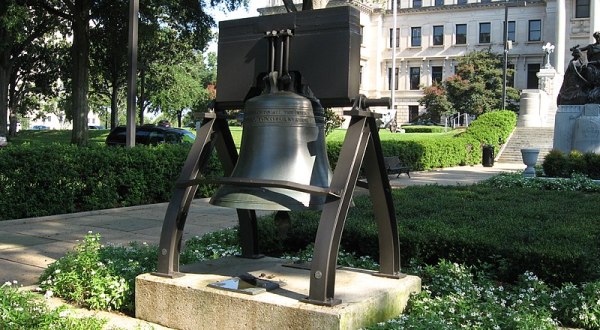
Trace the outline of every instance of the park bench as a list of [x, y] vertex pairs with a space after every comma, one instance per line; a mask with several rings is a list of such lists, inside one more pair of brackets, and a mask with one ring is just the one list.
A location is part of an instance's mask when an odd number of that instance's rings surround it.
[[407, 174], [410, 179], [410, 167], [405, 165], [400, 161], [399, 157], [384, 157], [385, 166], [388, 174], [397, 174], [398, 178], [400, 174], [405, 173]]

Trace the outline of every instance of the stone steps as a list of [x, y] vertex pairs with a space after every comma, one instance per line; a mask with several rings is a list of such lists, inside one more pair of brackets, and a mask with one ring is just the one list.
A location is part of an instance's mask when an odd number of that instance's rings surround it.
[[538, 164], [541, 164], [546, 154], [552, 150], [553, 144], [553, 128], [525, 127], [517, 127], [509, 138], [506, 145], [496, 158], [498, 162], [513, 163], [522, 163], [521, 149], [526, 148], [535, 148], [540, 149], [540, 153], [538, 157]]

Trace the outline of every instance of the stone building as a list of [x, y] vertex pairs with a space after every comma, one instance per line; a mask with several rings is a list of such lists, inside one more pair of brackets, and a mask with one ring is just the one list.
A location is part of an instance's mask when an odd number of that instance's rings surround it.
[[[555, 100], [567, 64], [570, 59], [569, 48], [575, 45], [587, 46], [592, 40], [592, 33], [600, 30], [600, 1], [592, 0], [396, 0], [397, 10], [394, 18], [393, 0], [382, 1], [330, 0], [326, 6], [353, 4], [360, 9], [362, 37], [361, 58], [361, 92], [369, 97], [393, 97], [399, 123], [410, 122], [423, 111], [418, 102], [422, 94], [419, 85], [428, 86], [434, 81], [445, 79], [454, 73], [457, 58], [471, 51], [488, 49], [501, 54], [504, 50], [504, 21], [507, 16], [508, 64], [516, 73], [506, 83], [520, 90], [545, 89], [549, 100]], [[262, 16], [284, 11], [281, 0], [266, 0], [265, 8], [259, 9]], [[547, 63], [546, 54], [541, 48], [548, 43], [555, 45], [554, 52], [549, 55], [551, 67], [544, 70]], [[540, 70], [547, 79], [540, 84]], [[395, 91], [391, 89], [395, 79]], [[394, 57], [394, 40], [396, 44]]]

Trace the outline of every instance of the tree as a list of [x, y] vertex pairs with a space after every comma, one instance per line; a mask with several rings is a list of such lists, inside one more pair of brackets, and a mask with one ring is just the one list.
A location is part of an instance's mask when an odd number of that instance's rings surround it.
[[420, 99], [419, 103], [425, 107], [430, 118], [428, 119], [438, 118], [452, 114], [456, 112], [452, 103], [448, 99], [447, 93], [441, 84], [435, 82], [430, 86], [424, 88], [424, 96]]
[[[101, 0], [30, 0], [36, 2], [50, 13], [69, 22], [72, 30], [73, 41], [71, 51], [72, 74], [71, 85], [71, 108], [70, 115], [73, 121], [73, 129], [71, 143], [79, 145], [86, 145], [88, 141], [87, 128], [87, 115], [89, 110], [88, 97], [89, 88], [90, 48], [90, 19], [110, 14], [97, 9]], [[203, 49], [210, 37], [210, 27], [215, 25], [214, 21], [204, 10], [205, 2], [201, 0], [190, 0], [186, 1], [174, 0], [149, 0], [143, 2], [139, 12], [150, 14], [145, 18], [161, 27], [168, 27], [173, 29], [181, 40], [188, 40], [194, 49]], [[210, 0], [210, 6], [223, 6], [231, 11], [241, 5], [246, 5], [248, 0]], [[118, 44], [113, 41], [113, 47], [124, 47], [124, 44]]]
[[149, 83], [149, 101], [155, 112], [161, 111], [168, 118], [176, 118], [178, 122], [178, 127], [182, 125], [181, 120], [183, 111], [187, 109], [206, 109], [208, 103], [214, 99], [214, 89], [211, 89], [215, 82], [216, 76], [216, 56], [212, 53], [205, 58], [199, 53], [190, 58], [182, 59], [179, 63], [173, 64], [171, 63], [159, 65], [152, 70], [156, 73]]
[[[502, 89], [503, 79], [502, 75], [503, 61], [501, 55], [486, 50], [472, 52], [459, 59], [455, 75], [449, 77], [439, 85], [424, 88], [424, 95], [419, 104], [425, 105], [430, 113], [439, 115], [456, 112], [477, 115], [502, 108]], [[515, 88], [507, 87], [507, 109], [515, 111], [519, 109], [517, 101], [520, 96]]]
[[[43, 10], [31, 5], [32, 1], [18, 0], [4, 0], [0, 2], [0, 133], [6, 133], [8, 112], [9, 108], [9, 86], [12, 80], [14, 86], [19, 77], [14, 72], [19, 70], [20, 65], [34, 65], [30, 61], [35, 61], [36, 57], [31, 55], [33, 51], [31, 48], [33, 44], [41, 39], [56, 28], [58, 23], [57, 20], [49, 15]], [[11, 124], [16, 128], [16, 122], [13, 120]], [[14, 128], [10, 131], [14, 132]]]
[[93, 78], [91, 84], [90, 106], [104, 112], [107, 99], [110, 104], [110, 128], [117, 127], [119, 95], [123, 94], [121, 90], [125, 84], [128, 64], [127, 59], [127, 50], [128, 36], [128, 0], [110, 0], [108, 1], [96, 1], [93, 6], [92, 14], [93, 26], [90, 30], [91, 45], [90, 62], [90, 73]]

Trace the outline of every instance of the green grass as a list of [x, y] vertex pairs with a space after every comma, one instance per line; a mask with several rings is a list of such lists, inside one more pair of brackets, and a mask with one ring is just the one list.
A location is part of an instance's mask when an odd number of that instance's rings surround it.
[[[16, 137], [10, 137], [11, 144], [18, 145], [27, 143], [36, 145], [41, 144], [50, 144], [54, 143], [65, 144], [69, 144], [71, 140], [71, 130], [46, 130], [42, 131], [24, 130], [18, 133]], [[404, 141], [415, 141], [435, 139], [442, 137], [447, 137], [455, 135], [465, 130], [451, 130], [446, 133], [392, 133], [387, 130], [379, 130], [381, 140]], [[110, 130], [89, 130], [89, 143], [92, 145], [104, 145], [105, 140]], [[327, 141], [343, 141], [346, 133], [346, 129], [336, 129], [327, 137]], [[242, 127], [236, 126], [230, 126], [230, 130], [236, 145], [239, 148], [242, 136]]]
[[[30, 130], [22, 130], [14, 137], [10, 137], [9, 142], [14, 145], [28, 144], [35, 145], [41, 145], [57, 143], [60, 144], [70, 144], [71, 138], [71, 130], [42, 130], [38, 131]], [[88, 130], [89, 138], [89, 145], [104, 145], [106, 138], [110, 131], [111, 130]]]

